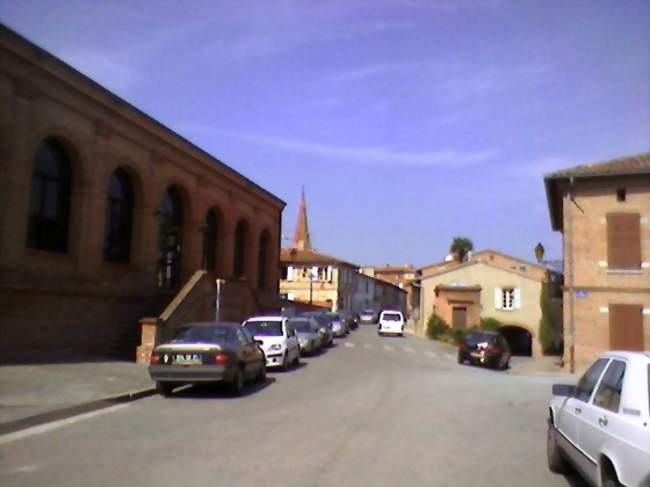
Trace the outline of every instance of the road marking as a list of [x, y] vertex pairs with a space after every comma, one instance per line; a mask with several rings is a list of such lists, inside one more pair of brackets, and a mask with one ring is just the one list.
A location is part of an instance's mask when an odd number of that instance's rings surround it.
[[384, 350], [388, 351], [392, 351], [394, 350], [393, 347], [392, 347], [388, 345], [385, 345], [383, 346]]
[[412, 348], [408, 347], [403, 347], [403, 350], [408, 353], [412, 353], [411, 354], [415, 353], [415, 352]]
[[113, 412], [130, 406], [130, 404], [120, 404], [115, 406], [110, 407], [95, 411], [90, 412], [61, 420], [36, 426], [12, 433], [0, 436], [0, 444], [8, 443], [20, 439], [31, 436], [48, 432], [58, 428], [76, 423], [88, 419]]
[[372, 349], [376, 348], [374, 346], [370, 344], [364, 343], [363, 346], [365, 349]]
[[445, 353], [445, 356], [448, 358], [453, 360], [457, 358], [453, 355], [449, 353]]
[[349, 342], [345, 342], [344, 345], [346, 347], [351, 348], [355, 348], [355, 344]]
[[438, 358], [438, 355], [434, 352], [430, 351], [426, 351], [425, 354], [426, 355], [433, 358]]

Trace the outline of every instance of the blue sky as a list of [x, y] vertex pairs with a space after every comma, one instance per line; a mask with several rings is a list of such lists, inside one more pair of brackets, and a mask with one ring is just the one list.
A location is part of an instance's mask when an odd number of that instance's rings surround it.
[[404, 264], [426, 265], [443, 259], [454, 236], [472, 238], [476, 249], [490, 248], [531, 260], [536, 242], [544, 243], [549, 258], [561, 258], [561, 234], [551, 231], [542, 174], [560, 168], [638, 153], [650, 150], [650, 1], [427, 0], [272, 1], [113, 1], [109, 2], [0, 0], [0, 21], [57, 56], [286, 201], [283, 234], [292, 236], [302, 185], [307, 194], [312, 241], [319, 250], [363, 265]]

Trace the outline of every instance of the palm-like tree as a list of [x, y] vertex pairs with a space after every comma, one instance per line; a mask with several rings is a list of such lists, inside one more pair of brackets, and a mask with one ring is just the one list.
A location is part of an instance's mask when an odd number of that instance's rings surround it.
[[450, 252], [454, 255], [456, 255], [459, 261], [462, 262], [466, 260], [469, 252], [473, 250], [473, 244], [471, 240], [467, 238], [463, 237], [455, 237], [452, 242], [450, 248]]

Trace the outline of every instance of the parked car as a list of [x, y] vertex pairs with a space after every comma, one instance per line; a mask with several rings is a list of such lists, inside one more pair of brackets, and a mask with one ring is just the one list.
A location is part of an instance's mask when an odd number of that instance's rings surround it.
[[287, 370], [290, 364], [298, 365], [300, 356], [300, 347], [297, 335], [293, 327], [287, 325], [287, 319], [280, 316], [262, 316], [250, 318], [244, 322], [244, 326], [258, 342], [265, 353], [267, 367], [279, 367], [283, 370]]
[[601, 355], [584, 374], [576, 386], [557, 384], [553, 385], [553, 396], [549, 409], [547, 444], [547, 455], [549, 470], [558, 473], [564, 472], [568, 463], [572, 464], [592, 485], [642, 487], [650, 486], [650, 352], [625, 352], [611, 351]]
[[333, 343], [333, 338], [334, 334], [330, 317], [324, 312], [317, 311], [319, 312], [307, 312], [302, 314], [301, 316], [311, 317], [317, 322], [320, 328], [320, 332], [323, 338], [323, 346], [331, 346]]
[[349, 312], [351, 311], [347, 311], [343, 310], [345, 311], [339, 311], [339, 314], [341, 318], [344, 322], [348, 328], [348, 330], [352, 330], [357, 328], [358, 326], [358, 322], [356, 318], [355, 317], [355, 313]]
[[288, 320], [288, 325], [295, 330], [298, 338], [301, 354], [308, 355], [314, 354], [320, 351], [323, 345], [322, 339], [323, 340], [319, 325], [312, 317], [297, 317]]
[[382, 336], [385, 334], [396, 334], [400, 336], [403, 336], [405, 321], [403, 314], [399, 311], [391, 310], [385, 310], [380, 313], [378, 321], [378, 335]]
[[155, 381], [158, 392], [164, 396], [169, 396], [177, 386], [190, 383], [224, 382], [229, 384], [234, 395], [240, 395], [246, 380], [253, 379], [262, 382], [266, 377], [266, 359], [263, 351], [247, 330], [238, 323], [222, 322], [188, 323], [179, 327], [170, 341], [156, 347], [150, 357], [149, 376]]
[[363, 311], [359, 314], [359, 323], [362, 324], [376, 324], [378, 320], [378, 313], [372, 309], [368, 309]]
[[497, 369], [504, 370], [508, 368], [511, 356], [511, 352], [506, 340], [501, 334], [495, 331], [483, 330], [475, 330], [470, 332], [459, 342], [458, 355], [457, 359], [459, 364], [467, 362], [474, 365], [482, 365]]
[[326, 316], [329, 318], [334, 338], [341, 338], [346, 336], [350, 331], [345, 321], [342, 317], [340, 313], [326, 313]]

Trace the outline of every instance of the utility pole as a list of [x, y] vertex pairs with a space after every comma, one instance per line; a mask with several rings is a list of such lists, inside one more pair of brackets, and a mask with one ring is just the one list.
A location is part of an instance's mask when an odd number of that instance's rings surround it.
[[215, 321], [219, 322], [220, 316], [220, 312], [221, 290], [221, 285], [225, 283], [225, 281], [226, 280], [217, 278], [216, 281], [217, 293], [216, 291], [215, 316]]
[[566, 218], [567, 226], [566, 230], [567, 244], [567, 262], [569, 297], [569, 364], [571, 373], [575, 373], [575, 307], [574, 274], [573, 249], [573, 221], [572, 208], [571, 204], [572, 200], [573, 181], [571, 181], [569, 189], [563, 201], [563, 211]]

